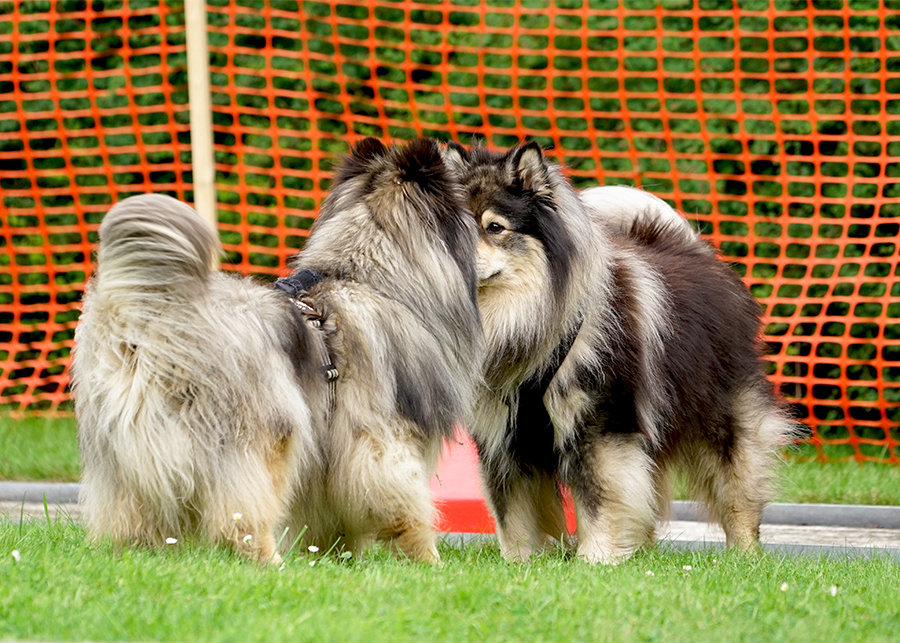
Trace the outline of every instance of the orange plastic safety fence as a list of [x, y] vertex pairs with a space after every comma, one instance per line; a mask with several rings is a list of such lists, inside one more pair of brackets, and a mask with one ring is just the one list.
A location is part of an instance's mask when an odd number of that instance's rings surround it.
[[78, 313], [77, 304], [89, 268], [97, 224], [111, 204], [129, 194], [161, 190], [188, 199], [191, 186], [185, 70], [183, 12], [157, 2], [107, 3], [99, 9], [82, 1], [52, 2], [0, 2], [0, 213], [2, 217], [0, 293], [0, 405], [21, 409], [56, 409], [68, 399], [66, 367]]
[[[658, 194], [683, 211], [734, 265], [766, 309], [772, 376], [813, 434], [802, 453], [810, 457], [900, 462], [900, 308], [896, 238], [900, 230], [900, 0], [375, 0], [369, 1], [213, 0], [208, 2], [220, 229], [233, 270], [266, 274], [282, 272], [286, 257], [300, 249], [328, 183], [334, 158], [362, 135], [402, 140], [421, 135], [504, 147], [529, 136], [551, 149], [578, 185], [634, 183]], [[190, 201], [183, 11], [180, 3], [154, 0], [114, 1], [0, 2], [0, 184], [3, 255], [11, 270], [0, 281], [0, 359], [0, 402], [22, 408], [56, 408], [67, 399], [64, 371], [97, 221], [113, 201], [136, 191], [165, 191]]]

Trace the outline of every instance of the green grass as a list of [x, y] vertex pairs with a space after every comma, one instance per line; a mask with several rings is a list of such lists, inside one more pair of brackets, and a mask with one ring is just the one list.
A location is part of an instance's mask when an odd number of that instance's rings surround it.
[[[779, 469], [779, 492], [776, 501], [783, 502], [851, 504], [900, 505], [900, 467], [877, 463], [860, 464], [853, 462], [831, 463], [789, 461]], [[77, 446], [75, 421], [71, 418], [52, 418], [36, 417], [19, 420], [0, 415], [0, 480], [74, 482], [79, 478], [80, 464]], [[676, 498], [687, 498], [682, 485], [676, 485]]]
[[900, 466], [868, 462], [864, 464], [853, 462], [825, 463], [788, 461], [780, 470], [779, 482], [780, 490], [776, 500], [780, 502], [807, 503], [887, 505], [900, 506]]
[[73, 482], [78, 480], [80, 473], [80, 460], [77, 445], [75, 421], [71, 418], [30, 417], [16, 420], [6, 415], [0, 415], [0, 480], [13, 480], [18, 481], [41, 480], [60, 482]]
[[442, 546], [443, 567], [435, 568], [395, 560], [379, 551], [362, 560], [291, 557], [282, 569], [262, 569], [226, 551], [179, 543], [163, 551], [85, 545], [81, 527], [38, 520], [19, 525], [0, 519], [0, 640], [359, 641], [729, 641], [894, 641], [900, 625], [896, 604], [900, 562], [889, 558], [829, 560], [768, 554], [754, 556], [720, 552], [644, 551], [617, 567], [594, 567], [555, 552], [521, 565], [505, 563], [494, 545]]

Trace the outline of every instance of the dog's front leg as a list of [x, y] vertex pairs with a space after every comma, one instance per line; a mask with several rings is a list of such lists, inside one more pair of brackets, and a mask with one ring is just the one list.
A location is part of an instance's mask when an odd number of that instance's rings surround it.
[[592, 563], [615, 564], [628, 558], [640, 547], [654, 542], [658, 500], [653, 476], [654, 466], [644, 447], [642, 436], [635, 434], [607, 434], [582, 444], [571, 455], [573, 461], [568, 468], [577, 517], [577, 557]]
[[517, 469], [503, 471], [494, 460], [482, 459], [480, 464], [486, 499], [495, 521], [501, 553], [505, 559], [515, 561], [527, 561], [532, 554], [538, 553], [559, 542], [565, 535], [565, 521], [558, 484], [552, 475], [542, 472], [523, 472]]

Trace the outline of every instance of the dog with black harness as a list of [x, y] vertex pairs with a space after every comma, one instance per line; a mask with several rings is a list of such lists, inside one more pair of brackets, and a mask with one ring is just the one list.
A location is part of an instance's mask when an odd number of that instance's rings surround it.
[[439, 559], [429, 484], [444, 440], [469, 419], [480, 371], [481, 327], [475, 299], [474, 251], [478, 230], [456, 183], [446, 173], [437, 143], [424, 140], [393, 148], [367, 138], [344, 161], [292, 275], [271, 287], [210, 269], [221, 250], [215, 231], [185, 204], [161, 195], [132, 196], [113, 207], [101, 225], [98, 267], [87, 288], [72, 369], [83, 473], [81, 498], [91, 539], [109, 536], [116, 542], [163, 545], [168, 539], [194, 535], [228, 545], [262, 562], [278, 562], [278, 537], [284, 549], [302, 533], [304, 544], [359, 553], [379, 539], [401, 556], [432, 563]]

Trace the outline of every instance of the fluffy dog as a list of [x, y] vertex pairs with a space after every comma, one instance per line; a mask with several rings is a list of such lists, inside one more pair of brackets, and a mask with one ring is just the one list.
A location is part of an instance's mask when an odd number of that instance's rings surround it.
[[477, 227], [461, 200], [459, 189], [447, 176], [436, 143], [420, 140], [400, 150], [367, 138], [341, 168], [293, 276], [274, 289], [210, 269], [221, 251], [215, 232], [190, 207], [163, 195], [132, 196], [113, 207], [102, 222], [97, 269], [87, 288], [72, 369], [83, 471], [81, 496], [91, 538], [111, 536], [114, 541], [161, 545], [167, 538], [196, 533], [263, 561], [278, 560], [276, 536], [286, 523], [294, 528], [288, 543], [305, 527], [313, 541], [328, 547], [340, 539], [355, 551], [378, 539], [389, 541], [401, 554], [427, 562], [438, 559], [428, 483], [442, 442], [470, 412], [481, 350], [473, 261]]
[[591, 562], [616, 563], [653, 540], [657, 520], [669, 512], [671, 468], [685, 472], [694, 492], [724, 527], [729, 545], [747, 549], [756, 545], [763, 508], [771, 498], [772, 468], [780, 448], [793, 434], [795, 425], [780, 412], [773, 388], [765, 377], [760, 344], [760, 308], [735, 273], [665, 202], [630, 188], [603, 188], [586, 196], [575, 192], [558, 167], [547, 164], [539, 146], [532, 143], [501, 153], [449, 144], [444, 155], [467, 189], [470, 207], [482, 229], [477, 253], [478, 297], [487, 346], [485, 380], [471, 429], [479, 454], [483, 482], [505, 558], [524, 559], [565, 532], [559, 485], [571, 486], [577, 512], [577, 555]]
[[374, 139], [366, 139], [339, 172], [331, 192], [294, 267], [321, 275], [321, 282], [309, 288], [304, 300], [325, 316], [323, 326], [339, 375], [331, 423], [321, 437], [329, 467], [317, 473], [313, 487], [318, 493], [297, 498], [289, 519], [295, 531], [309, 526], [307, 541], [328, 547], [337, 540], [352, 551], [362, 551], [373, 539], [389, 543], [400, 555], [433, 563], [438, 557], [430, 483], [445, 438], [470, 419], [484, 349], [477, 305], [474, 261], [478, 230], [460, 187], [444, 168], [439, 145], [433, 140], [420, 140], [403, 149], [387, 148]]

